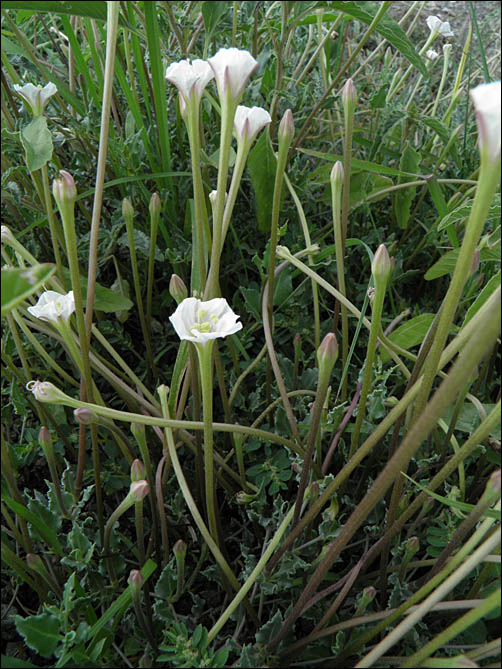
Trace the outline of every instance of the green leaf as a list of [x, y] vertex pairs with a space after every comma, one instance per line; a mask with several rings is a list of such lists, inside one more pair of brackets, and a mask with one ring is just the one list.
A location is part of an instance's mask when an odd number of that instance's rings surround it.
[[59, 627], [59, 621], [57, 617], [47, 612], [37, 616], [31, 616], [24, 618], [18, 615], [14, 616], [15, 623], [17, 631], [24, 639], [28, 647], [35, 651], [44, 657], [50, 657], [54, 652], [57, 647], [59, 642], [63, 640], [63, 636], [58, 633]]
[[[440, 231], [458, 222], [467, 220], [470, 214], [472, 207], [473, 199], [469, 199], [461, 204], [446, 215], [442, 219], [439, 224], [437, 229]], [[487, 214], [486, 220], [489, 221], [496, 220], [496, 221], [500, 220], [501, 212], [501, 203], [500, 194], [497, 194], [494, 198]]]
[[[406, 229], [410, 216], [412, 203], [415, 197], [416, 191], [416, 187], [411, 187], [407, 188], [402, 188], [395, 191], [393, 201], [394, 207], [394, 211], [398, 225], [402, 229]], [[420, 154], [407, 142], [401, 156], [400, 167], [402, 171], [409, 172], [416, 174], [418, 171], [421, 158]], [[416, 177], [400, 177], [397, 183], [402, 184], [412, 181], [416, 181]]]
[[[441, 503], [450, 507], [464, 512], [469, 513], [475, 508], [474, 505], [447, 498], [431, 491], [426, 487], [415, 481], [403, 472], [400, 473], [421, 490]], [[485, 511], [483, 515], [497, 520], [501, 520], [501, 512], [496, 510], [488, 509], [490, 510]]]
[[64, 554], [58, 539], [56, 535], [46, 524], [42, 522], [38, 516], [30, 511], [23, 505], [4, 495], [4, 502], [16, 513], [33, 525], [38, 532], [49, 545], [55, 553], [61, 556]]
[[228, 2], [225, 2], [216, 0], [202, 1], [201, 12], [203, 17], [206, 34], [206, 41], [210, 39], [215, 29], [228, 9]]
[[463, 325], [465, 325], [479, 310], [501, 283], [501, 270], [497, 274], [491, 278], [468, 309], [464, 319]]
[[251, 181], [256, 199], [258, 227], [261, 233], [265, 233], [270, 230], [272, 205], [276, 170], [276, 158], [270, 140], [269, 135], [266, 131], [261, 136], [249, 154], [248, 165]]
[[[421, 344], [430, 327], [434, 318], [434, 314], [422, 314], [411, 319], [394, 330], [388, 337], [388, 339], [402, 348], [408, 350], [414, 346]], [[382, 362], [388, 361], [390, 356], [386, 349], [381, 348], [381, 356]]]
[[[400, 27], [397, 22], [388, 15], [384, 15], [377, 26], [376, 31], [382, 36], [412, 64], [416, 67], [425, 78], [429, 78], [429, 74], [422, 59], [416, 51], [412, 43]], [[378, 3], [368, 2], [351, 2], [333, 1], [329, 3], [329, 9], [336, 9], [370, 26], [379, 8]], [[318, 22], [317, 13], [313, 13], [298, 23], [301, 25], [305, 25]], [[338, 16], [330, 11], [323, 13], [322, 21], [333, 22]]]
[[1, 315], [2, 317], [37, 290], [43, 286], [54, 273], [56, 269], [55, 265], [51, 264], [40, 264], [29, 268], [13, 269], [1, 269]]
[[[94, 306], [95, 310], [108, 313], [120, 311], [126, 311], [130, 309], [134, 306], [132, 301], [126, 297], [110, 289], [105, 287], [96, 282], [96, 289]], [[84, 301], [86, 300], [87, 294], [87, 278], [80, 275], [80, 282]], [[71, 276], [69, 271], [65, 268], [62, 269], [68, 284], [71, 283]]]
[[22, 143], [25, 150], [25, 159], [29, 170], [33, 172], [41, 168], [51, 159], [53, 150], [52, 136], [47, 126], [47, 122], [45, 116], [41, 115], [36, 117], [26, 126], [22, 129], [20, 134]]
[[19, 658], [1, 655], [1, 661], [0, 666], [4, 669], [37, 669], [37, 665], [35, 665], [29, 662], [24, 660], [20, 660]]
[[[432, 280], [438, 278], [454, 271], [457, 261], [459, 255], [460, 249], [454, 249], [444, 254], [426, 273], [424, 277], [427, 280]], [[500, 250], [485, 248], [480, 251], [480, 260], [483, 261], [495, 261], [500, 259]]]
[[[416, 175], [412, 174], [393, 168], [368, 161], [353, 159], [351, 162], [351, 168], [352, 172], [372, 172], [378, 174], [393, 176], [412, 177], [416, 181]], [[339, 154], [331, 154], [308, 149], [297, 149], [303, 153], [326, 160], [334, 163], [338, 161], [343, 161], [343, 155]], [[325, 182], [329, 182], [331, 166], [323, 166], [311, 174], [316, 177], [321, 170], [326, 170], [326, 177]]]
[[[36, 12], [52, 13], [73, 15], [85, 17], [102, 21], [106, 21], [107, 17], [107, 6], [105, 1], [81, 1], [77, 0], [63, 1], [49, 0], [42, 3], [36, 0], [7, 0], [1, 4], [3, 9], [24, 10], [30, 9]], [[130, 29], [136, 30], [126, 22], [122, 14], [119, 14], [119, 25], [126, 26]], [[4, 38], [2, 36], [2, 43]]]
[[447, 204], [444, 197], [441, 187], [438, 183], [436, 177], [433, 177], [427, 181], [428, 188], [437, 210], [440, 217], [444, 217], [447, 213]]

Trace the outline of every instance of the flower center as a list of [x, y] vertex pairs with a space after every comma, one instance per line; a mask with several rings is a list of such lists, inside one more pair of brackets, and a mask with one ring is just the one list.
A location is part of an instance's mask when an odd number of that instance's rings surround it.
[[218, 322], [218, 317], [214, 314], [209, 317], [209, 320], [206, 319], [207, 310], [201, 309], [197, 315], [197, 322], [192, 326], [191, 331], [194, 332], [206, 333], [213, 332]]

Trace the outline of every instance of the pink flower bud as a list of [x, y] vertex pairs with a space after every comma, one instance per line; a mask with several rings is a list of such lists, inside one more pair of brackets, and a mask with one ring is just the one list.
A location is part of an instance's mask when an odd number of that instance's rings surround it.
[[143, 587], [145, 580], [141, 572], [141, 571], [133, 569], [130, 573], [128, 580], [128, 584], [130, 585], [133, 590], [138, 591]]
[[129, 496], [133, 499], [134, 502], [138, 502], [143, 501], [148, 494], [149, 490], [149, 485], [146, 480], [132, 481], [129, 492]]
[[157, 216], [157, 218], [160, 214], [161, 208], [161, 203], [159, 195], [156, 191], [151, 197], [149, 208], [150, 214], [152, 217]]
[[331, 171], [330, 180], [331, 178], [332, 185], [337, 186], [343, 184], [344, 178], [344, 169], [342, 163], [338, 160], [334, 165]]
[[85, 425], [94, 423], [98, 422], [98, 418], [94, 412], [90, 409], [85, 407], [81, 407], [74, 410], [74, 418], [80, 423]]
[[287, 109], [280, 123], [279, 127], [278, 136], [279, 144], [286, 144], [288, 148], [295, 134], [295, 128], [294, 124], [293, 115], [291, 109]]
[[175, 300], [179, 305], [188, 295], [188, 291], [186, 286], [182, 279], [178, 275], [174, 274], [170, 278], [169, 290], [170, 294]]
[[376, 287], [379, 282], [385, 287], [392, 271], [392, 264], [387, 250], [384, 244], [381, 244], [375, 253], [372, 263], [372, 272], [375, 284]]
[[345, 113], [349, 112], [347, 111], [353, 112], [354, 109], [357, 102], [357, 93], [352, 79], [350, 77], [346, 82], [343, 88], [342, 93], [342, 103], [344, 107]]
[[183, 540], [179, 539], [175, 544], [173, 547], [173, 552], [177, 560], [184, 559], [186, 555], [187, 551], [187, 546], [185, 542]]
[[50, 448], [52, 445], [52, 438], [50, 432], [50, 431], [46, 426], [42, 426], [40, 429], [38, 438], [39, 442], [42, 446], [45, 446]]
[[73, 178], [71, 174], [64, 170], [60, 170], [61, 178], [53, 180], [53, 194], [60, 211], [64, 210], [68, 204], [74, 205], [77, 195], [77, 189]]
[[134, 210], [132, 205], [129, 199], [125, 197], [122, 203], [122, 212], [123, 218], [127, 220], [131, 219], [134, 215]]
[[70, 398], [50, 382], [44, 382], [37, 380], [36, 381], [32, 380], [26, 384], [27, 390], [31, 391], [38, 402], [46, 402], [56, 404], [68, 404], [68, 400], [72, 401]]
[[38, 572], [42, 571], [45, 572], [45, 566], [40, 556], [32, 553], [28, 553], [25, 558], [28, 566], [32, 569]]
[[338, 357], [338, 345], [336, 337], [334, 333], [330, 331], [323, 339], [317, 351], [317, 358], [319, 369], [319, 379], [324, 378], [327, 382]]
[[135, 482], [140, 481], [145, 479], [146, 471], [145, 467], [141, 460], [135, 459], [131, 466], [131, 472], [130, 474], [131, 478], [131, 482]]

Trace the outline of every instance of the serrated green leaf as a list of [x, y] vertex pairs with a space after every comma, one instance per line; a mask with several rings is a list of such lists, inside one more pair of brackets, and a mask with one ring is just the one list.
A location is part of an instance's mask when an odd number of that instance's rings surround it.
[[52, 264], [43, 264], [33, 266], [29, 268], [13, 269], [1, 269], [1, 316], [3, 316], [44, 285], [56, 270], [56, 266]]
[[21, 131], [20, 135], [23, 146], [25, 150], [25, 157], [26, 163], [30, 172], [34, 172], [44, 166], [51, 159], [53, 150], [52, 136], [47, 126], [47, 121], [45, 116], [41, 115], [36, 117], [26, 126]]
[[264, 233], [270, 230], [272, 205], [277, 161], [271, 144], [268, 132], [263, 132], [252, 150], [250, 151], [248, 161], [248, 168], [255, 196], [257, 208], [257, 218], [259, 231]]
[[14, 619], [17, 631], [22, 636], [29, 647], [44, 657], [48, 658], [53, 654], [59, 643], [63, 639], [62, 635], [58, 633], [59, 627], [59, 621], [57, 617], [48, 613], [43, 614], [26, 618], [16, 615]]
[[[468, 219], [472, 208], [473, 199], [469, 199], [444, 216], [440, 222], [437, 229], [440, 231], [453, 224]], [[500, 220], [501, 212], [501, 203], [500, 194], [496, 194], [488, 211], [486, 218], [487, 221]]]
[[31, 523], [38, 532], [54, 551], [59, 555], [63, 556], [63, 551], [56, 535], [47, 525], [40, 520], [40, 518], [29, 510], [23, 505], [13, 500], [7, 496], [4, 496], [5, 503], [17, 514], [21, 516], [30, 523]]

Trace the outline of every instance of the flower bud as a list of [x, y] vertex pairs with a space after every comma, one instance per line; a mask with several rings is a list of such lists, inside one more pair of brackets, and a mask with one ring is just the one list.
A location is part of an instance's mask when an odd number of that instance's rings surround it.
[[53, 194], [57, 205], [61, 213], [66, 212], [68, 207], [73, 207], [77, 196], [77, 189], [73, 178], [71, 174], [64, 170], [60, 170], [61, 178], [54, 179], [53, 184]]
[[182, 279], [178, 275], [174, 274], [170, 278], [169, 290], [170, 294], [175, 300], [179, 305], [188, 295], [188, 291], [186, 286]]
[[476, 111], [476, 115], [478, 130], [478, 138], [481, 160], [486, 160], [493, 165], [500, 161], [501, 151], [501, 81], [480, 85], [470, 90], [470, 96]]
[[31, 391], [38, 402], [47, 402], [55, 404], [68, 404], [68, 400], [72, 401], [71, 398], [61, 391], [50, 382], [44, 382], [37, 380], [36, 381], [32, 380], [26, 384], [27, 390]]
[[2, 225], [1, 228], [1, 243], [11, 245], [14, 240], [15, 242], [15, 238], [8, 226]]
[[362, 592], [361, 598], [357, 607], [354, 618], [363, 615], [368, 606], [374, 599], [376, 595], [376, 590], [374, 586], [369, 586], [364, 588]]
[[139, 481], [144, 480], [146, 475], [146, 471], [145, 466], [141, 460], [135, 459], [131, 465], [131, 473], [130, 471], [131, 482], [135, 482]]
[[52, 447], [52, 438], [49, 430], [46, 426], [42, 426], [39, 431], [38, 440], [43, 448], [47, 447], [50, 448]]
[[319, 380], [323, 379], [327, 383], [332, 371], [338, 357], [338, 345], [336, 337], [334, 333], [330, 331], [323, 339], [317, 351], [317, 358], [319, 370]]
[[476, 248], [471, 265], [470, 269], [470, 273], [469, 275], [471, 276], [476, 273], [479, 267], [480, 261], [480, 252], [479, 248]]
[[145, 480], [138, 480], [131, 483], [128, 497], [129, 497], [135, 502], [139, 502], [143, 501], [148, 494], [149, 490], [149, 483]]
[[187, 552], [187, 545], [183, 540], [179, 539], [175, 544], [173, 547], [173, 552], [177, 560], [184, 560]]
[[45, 566], [42, 560], [38, 554], [28, 553], [25, 558], [28, 566], [35, 571], [39, 573], [42, 572], [45, 574], [46, 570]]
[[160, 197], [156, 191], [151, 197], [149, 207], [149, 211], [152, 218], [160, 215], [161, 208], [161, 204]]
[[81, 407], [74, 410], [74, 417], [76, 421], [80, 423], [85, 425], [90, 424], [97, 423], [99, 420], [96, 414], [90, 409], [86, 407]]
[[420, 547], [420, 543], [418, 537], [412, 536], [407, 542], [405, 550], [405, 559], [410, 560], [418, 551]]
[[152, 660], [150, 656], [146, 653], [144, 653], [141, 657], [139, 661], [139, 665], [140, 669], [150, 669], [152, 666]]
[[132, 590], [138, 593], [145, 583], [145, 579], [141, 573], [141, 571], [133, 569], [130, 573], [128, 580], [128, 583]]
[[425, 54], [428, 60], [432, 61], [436, 60], [439, 56], [438, 52], [432, 49], [429, 49]]
[[122, 214], [124, 219], [128, 220], [133, 218], [134, 214], [134, 210], [132, 205], [129, 199], [128, 198], [124, 198], [122, 205]]
[[342, 163], [339, 161], [337, 161], [332, 168], [330, 176], [332, 187], [341, 186], [344, 180], [344, 169]]
[[284, 146], [285, 150], [290, 145], [295, 133], [295, 128], [294, 124], [293, 115], [291, 109], [287, 109], [280, 123], [278, 133], [279, 147]]
[[387, 250], [384, 244], [381, 244], [378, 248], [374, 255], [371, 268], [376, 288], [379, 284], [385, 288], [390, 276], [392, 269], [391, 261]]
[[498, 471], [493, 472], [487, 484], [487, 488], [489, 487], [500, 495], [501, 493], [501, 469], [496, 470]]
[[342, 90], [342, 102], [344, 109], [346, 115], [353, 113], [357, 102], [357, 93], [352, 79], [350, 77], [346, 82]]

